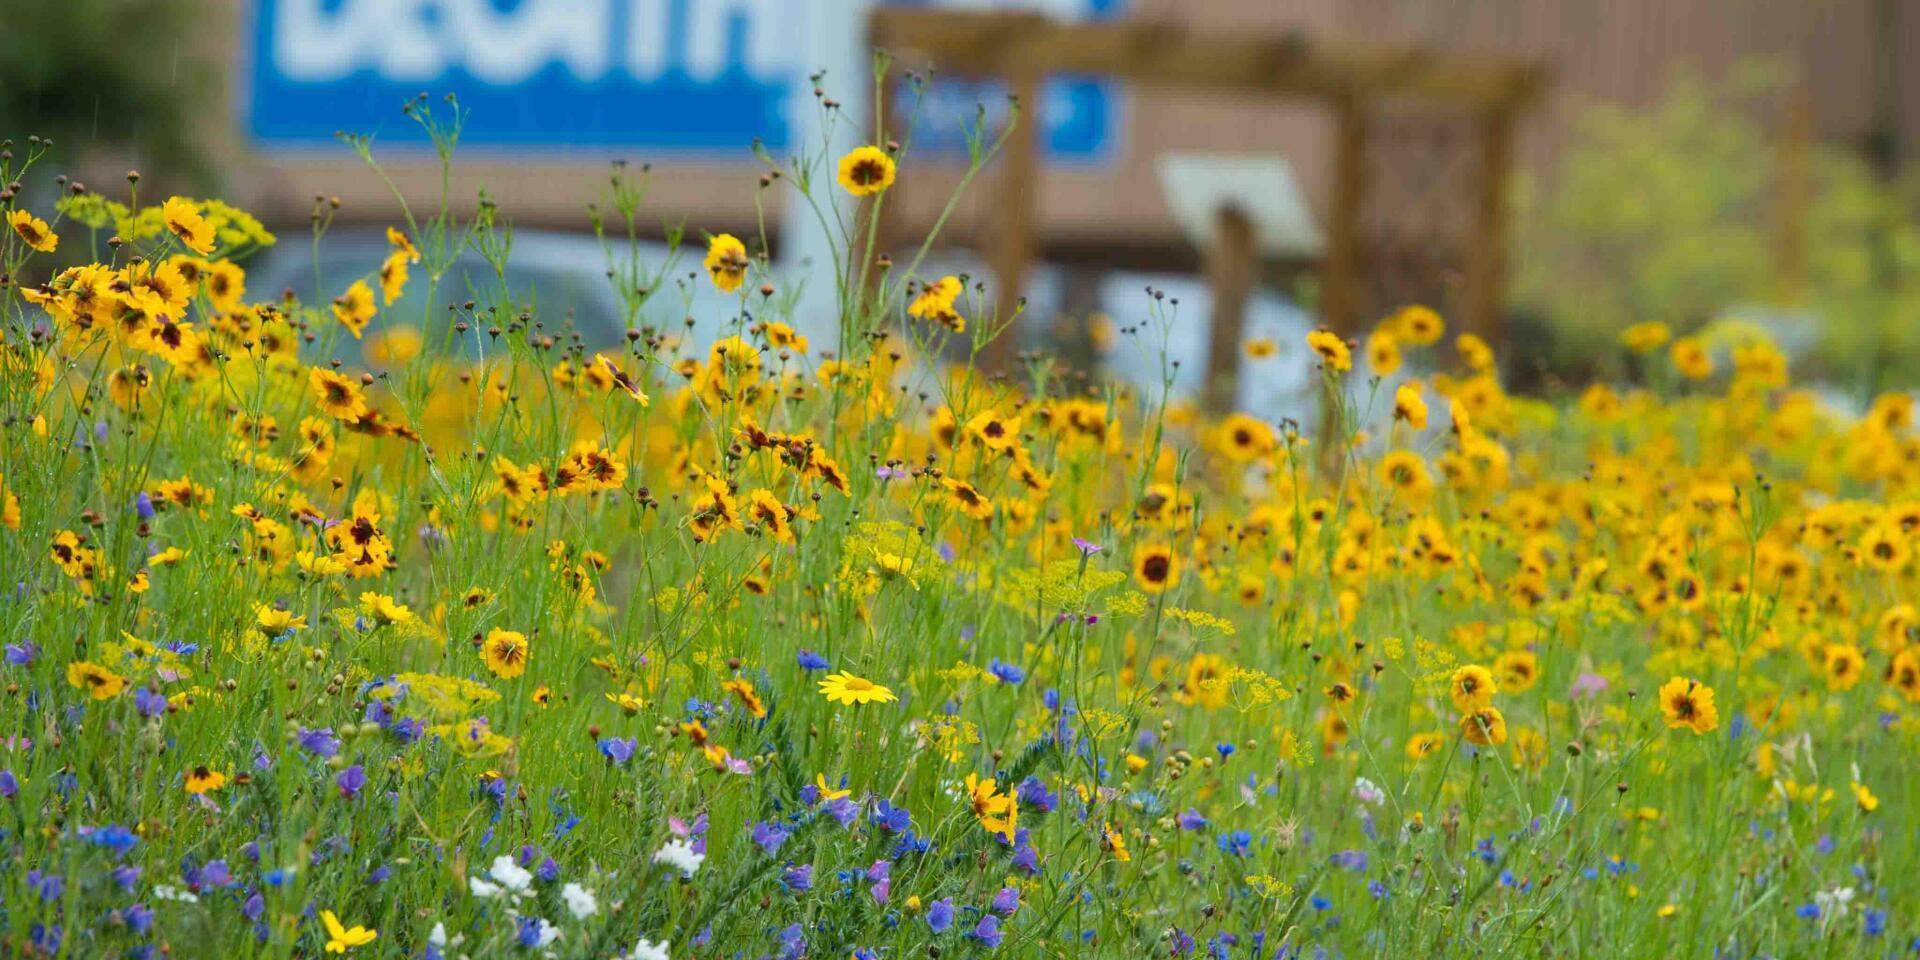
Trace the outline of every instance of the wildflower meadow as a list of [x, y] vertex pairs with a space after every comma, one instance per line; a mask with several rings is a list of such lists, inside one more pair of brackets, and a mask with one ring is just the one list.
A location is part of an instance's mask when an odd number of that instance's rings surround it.
[[[675, 229], [664, 261], [640, 256], [649, 173], [616, 164], [602, 197], [582, 197], [626, 331], [598, 343], [533, 299], [448, 280], [455, 259], [477, 255], [504, 277], [513, 226], [483, 195], [408, 210], [362, 278], [312, 304], [247, 285], [250, 256], [271, 245], [318, 243], [340, 214], [322, 198], [310, 232], [279, 236], [220, 200], [150, 195], [136, 175], [105, 190], [54, 177], [43, 140], [16, 137], [0, 155], [0, 684], [0, 955], [56, 957], [801, 958], [1880, 957], [1911, 953], [1920, 930], [1910, 759], [1920, 698], [1920, 448], [1909, 395], [1889, 392], [1853, 415], [1792, 378], [1788, 357], [1755, 331], [1689, 337], [1649, 315], [1614, 346], [1630, 376], [1540, 398], [1503, 390], [1498, 348], [1411, 304], [1366, 329], [1244, 345], [1243, 377], [1280, 362], [1310, 364], [1323, 390], [1298, 410], [1203, 411], [1160, 385], [1083, 379], [1040, 352], [990, 374], [981, 350], [1015, 326], [980, 279], [922, 272], [935, 237], [876, 250], [888, 190], [916, 175], [909, 137], [878, 130], [862, 148], [766, 156], [761, 188], [813, 206], [837, 239], [832, 331], [808, 333], [762, 239]], [[1202, 320], [1144, 289], [1111, 348], [1163, 357], [1169, 329]], [[455, 165], [458, 104], [419, 100], [407, 109]], [[726, 296], [716, 338], [690, 336], [689, 306], [707, 286]], [[1001, 133], [975, 129], [967, 176], [991, 164]], [[376, 142], [348, 135], [369, 177], [381, 176]], [[425, 311], [398, 311], [402, 292], [425, 290]]]

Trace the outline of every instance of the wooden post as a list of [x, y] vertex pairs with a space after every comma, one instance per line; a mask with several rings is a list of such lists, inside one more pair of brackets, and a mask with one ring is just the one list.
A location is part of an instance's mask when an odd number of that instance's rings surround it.
[[1463, 299], [1463, 328], [1492, 344], [1502, 344], [1503, 326], [1502, 308], [1506, 261], [1506, 194], [1512, 166], [1513, 142], [1513, 111], [1499, 106], [1484, 113], [1480, 120], [1481, 156], [1474, 183], [1474, 221], [1465, 259], [1465, 284]]
[[1238, 207], [1224, 206], [1216, 213], [1213, 241], [1204, 253], [1205, 267], [1211, 289], [1212, 302], [1209, 351], [1204, 389], [1208, 409], [1217, 414], [1228, 412], [1235, 406], [1238, 390], [1238, 378], [1246, 305], [1257, 279], [1259, 261], [1253, 227], [1247, 216]]
[[1368, 133], [1367, 107], [1358, 97], [1346, 96], [1334, 101], [1336, 127], [1333, 188], [1328, 214], [1327, 242], [1321, 277], [1321, 318], [1324, 325], [1343, 336], [1352, 336], [1359, 327], [1360, 299], [1360, 219], [1366, 190], [1366, 157]]
[[[1036, 248], [1034, 214], [1039, 169], [1040, 83], [1043, 71], [1039, 63], [1017, 40], [1007, 52], [1004, 75], [1019, 113], [1007, 142], [992, 209], [995, 221], [987, 232], [993, 248], [989, 260], [996, 275], [996, 323], [1007, 324], [1016, 314]], [[1019, 325], [1010, 326], [985, 348], [981, 358], [983, 368], [992, 374], [1010, 371], [1019, 333]]]
[[1777, 301], [1783, 305], [1798, 306], [1804, 292], [1806, 223], [1811, 202], [1811, 169], [1815, 130], [1813, 102], [1807, 87], [1802, 83], [1790, 94], [1779, 162], [1774, 246]]

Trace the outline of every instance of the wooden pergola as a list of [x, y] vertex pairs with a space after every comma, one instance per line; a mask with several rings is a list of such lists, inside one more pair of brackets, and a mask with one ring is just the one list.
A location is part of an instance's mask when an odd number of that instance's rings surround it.
[[[987, 257], [997, 274], [1000, 315], [1013, 310], [1037, 248], [1032, 184], [1039, 168], [1040, 82], [1050, 74], [1070, 73], [1108, 77], [1145, 87], [1170, 87], [1319, 102], [1335, 116], [1334, 180], [1325, 215], [1326, 246], [1320, 267], [1322, 321], [1338, 332], [1353, 333], [1362, 322], [1360, 217], [1370, 188], [1366, 174], [1370, 114], [1382, 100], [1421, 101], [1465, 111], [1476, 125], [1480, 155], [1469, 190], [1473, 220], [1465, 248], [1461, 325], [1499, 343], [1506, 229], [1505, 197], [1513, 163], [1515, 117], [1538, 97], [1546, 82], [1546, 69], [1530, 61], [1445, 54], [1411, 46], [1319, 43], [1296, 36], [1199, 35], [1171, 23], [1143, 19], [1065, 24], [1037, 14], [882, 7], [870, 14], [870, 41], [893, 56], [896, 66], [932, 65], [946, 72], [1003, 82], [1021, 106], [1022, 118], [1008, 138], [992, 206], [993, 234]], [[1006, 337], [988, 364], [1004, 367]], [[1237, 331], [1215, 331], [1215, 340], [1237, 340]], [[890, 110], [893, 97], [884, 97], [877, 110]]]

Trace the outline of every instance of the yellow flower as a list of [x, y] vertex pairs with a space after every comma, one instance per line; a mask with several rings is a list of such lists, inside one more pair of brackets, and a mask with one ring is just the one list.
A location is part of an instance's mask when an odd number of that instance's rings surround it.
[[1381, 376], [1390, 376], [1400, 368], [1402, 361], [1397, 340], [1393, 334], [1382, 328], [1373, 332], [1368, 338], [1365, 346], [1369, 364], [1375, 374]]
[[504, 679], [512, 679], [521, 676], [525, 671], [529, 655], [529, 645], [525, 634], [495, 627], [488, 634], [482, 644], [481, 653], [484, 663], [495, 676]]
[[875, 146], [867, 145], [856, 148], [841, 158], [838, 167], [838, 181], [843, 188], [856, 197], [878, 194], [892, 185], [896, 175], [895, 161], [886, 152]]
[[1414, 430], [1424, 430], [1428, 427], [1429, 410], [1416, 383], [1406, 383], [1396, 389], [1393, 416], [1394, 420], [1405, 422]]
[[1106, 823], [1102, 825], [1101, 838], [1102, 847], [1112, 853], [1117, 862], [1129, 862], [1131, 859], [1121, 830], [1111, 823]]
[[364, 591], [359, 597], [361, 613], [372, 618], [377, 625], [384, 625], [410, 622], [415, 616], [407, 606], [398, 603], [390, 596]]
[[724, 233], [711, 237], [704, 264], [716, 288], [725, 293], [731, 293], [739, 289], [744, 282], [749, 263], [744, 244], [731, 234]]
[[1667, 343], [1671, 336], [1670, 330], [1665, 323], [1650, 321], [1631, 325], [1622, 332], [1621, 339], [1626, 348], [1635, 354], [1647, 354]]
[[331, 910], [321, 912], [321, 918], [328, 936], [328, 941], [325, 946], [325, 952], [343, 954], [350, 949], [372, 942], [377, 936], [377, 931], [356, 925], [350, 928], [343, 927], [339, 919]]
[[1507, 741], [1507, 727], [1504, 717], [1497, 707], [1487, 706], [1477, 711], [1469, 713], [1462, 717], [1460, 725], [1463, 737], [1470, 743], [1481, 746], [1499, 746]]
[[1257, 337], [1246, 340], [1243, 346], [1246, 357], [1257, 360], [1269, 358], [1275, 355], [1278, 351], [1278, 345], [1269, 337]]
[[1493, 675], [1487, 668], [1476, 664], [1468, 664], [1453, 671], [1449, 687], [1450, 696], [1455, 707], [1463, 713], [1470, 714], [1487, 708], [1491, 704], [1493, 695], [1498, 692]]
[[957, 311], [955, 305], [964, 288], [957, 276], [944, 276], [933, 282], [925, 285], [921, 292], [908, 304], [907, 311], [910, 317], [938, 322], [956, 334], [965, 332], [966, 321]]
[[188, 772], [185, 779], [184, 788], [188, 794], [202, 795], [222, 788], [230, 780], [226, 775], [205, 765], [198, 765]]
[[258, 631], [269, 638], [279, 636], [290, 631], [305, 629], [307, 625], [304, 616], [298, 616], [289, 611], [262, 603], [257, 609], [256, 622]]
[[1158, 544], [1141, 544], [1134, 552], [1132, 562], [1135, 580], [1142, 590], [1151, 593], [1159, 593], [1178, 584], [1180, 575], [1180, 565], [1177, 557], [1170, 546]]
[[126, 678], [105, 667], [86, 661], [72, 661], [68, 666], [66, 675], [69, 683], [74, 688], [87, 691], [93, 700], [110, 699], [122, 692], [126, 684]]
[[1713, 370], [1713, 361], [1701, 341], [1693, 337], [1684, 337], [1673, 341], [1670, 351], [1670, 357], [1674, 365], [1684, 377], [1694, 380], [1700, 380], [1710, 376]]
[[17, 209], [8, 215], [8, 222], [16, 233], [24, 240], [28, 247], [39, 252], [50, 253], [56, 249], [59, 237], [52, 232], [48, 224], [25, 210]]
[[1535, 654], [1525, 649], [1504, 653], [1495, 660], [1493, 671], [1498, 675], [1502, 689], [1511, 694], [1521, 693], [1531, 688], [1538, 679], [1538, 662]]
[[1352, 363], [1350, 350], [1344, 340], [1334, 333], [1324, 330], [1316, 330], [1308, 334], [1307, 342], [1310, 348], [1321, 357], [1324, 365], [1330, 370], [1343, 373], [1351, 370]]
[[1416, 346], [1426, 346], [1437, 342], [1445, 330], [1445, 323], [1437, 312], [1426, 306], [1410, 305], [1399, 310], [1386, 325], [1399, 339]]
[[215, 236], [213, 227], [201, 214], [197, 206], [193, 201], [178, 196], [167, 199], [162, 208], [162, 218], [168, 231], [178, 238], [185, 246], [199, 254], [207, 254], [213, 249]]
[[1667, 727], [1671, 729], [1689, 728], [1697, 735], [1704, 734], [1718, 728], [1718, 716], [1712, 689], [1693, 680], [1675, 676], [1659, 689], [1659, 704]]
[[358, 384], [347, 377], [331, 370], [315, 367], [310, 370], [309, 384], [321, 410], [338, 420], [353, 421], [365, 416], [369, 408]]
[[752, 718], [759, 719], [767, 716], [767, 709], [750, 681], [736, 677], [722, 684], [723, 689], [735, 695]]
[[850, 705], [891, 702], [896, 699], [895, 694], [886, 687], [849, 673], [835, 673], [827, 676], [819, 682], [819, 688], [824, 696], [831, 702]]
[[850, 796], [851, 791], [846, 789], [835, 789], [829, 785], [823, 773], [817, 773], [815, 785], [819, 792], [819, 799], [823, 802]]
[[1011, 842], [1014, 836], [1018, 819], [1017, 801], [1011, 793], [1003, 794], [998, 792], [996, 781], [990, 778], [983, 779], [971, 773], [965, 777], [965, 788], [968, 794], [972, 811], [978, 821], [988, 832], [997, 834]]
[[356, 340], [361, 338], [362, 332], [375, 313], [376, 308], [372, 291], [364, 281], [355, 281], [344, 295], [335, 299], [332, 304], [332, 313], [341, 324], [346, 327]]
[[1876, 810], [1880, 803], [1879, 798], [1875, 795], [1862, 783], [1856, 781], [1851, 783], [1850, 787], [1862, 812], [1870, 813]]

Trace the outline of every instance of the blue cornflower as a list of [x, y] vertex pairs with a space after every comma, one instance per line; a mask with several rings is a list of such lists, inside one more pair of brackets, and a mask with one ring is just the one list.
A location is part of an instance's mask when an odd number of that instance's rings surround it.
[[802, 649], [797, 653], [797, 664], [804, 671], [814, 671], [827, 669], [831, 666], [828, 660], [812, 650]]
[[1017, 665], [1001, 661], [997, 658], [990, 658], [989, 672], [1004, 684], [1017, 685], [1025, 679], [1025, 671]]
[[634, 754], [637, 747], [637, 740], [633, 738], [605, 737], [598, 741], [598, 750], [615, 765], [624, 765], [630, 761]]

